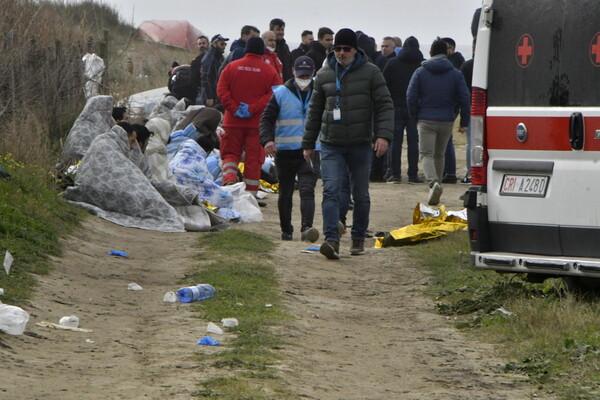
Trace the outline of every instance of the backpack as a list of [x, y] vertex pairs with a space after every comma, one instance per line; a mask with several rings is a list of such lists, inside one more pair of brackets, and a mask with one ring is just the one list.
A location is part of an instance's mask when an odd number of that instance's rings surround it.
[[168, 88], [171, 93], [175, 94], [179, 100], [192, 90], [193, 92], [192, 83], [192, 71], [190, 65], [180, 65], [173, 70], [170, 77], [168, 84]]

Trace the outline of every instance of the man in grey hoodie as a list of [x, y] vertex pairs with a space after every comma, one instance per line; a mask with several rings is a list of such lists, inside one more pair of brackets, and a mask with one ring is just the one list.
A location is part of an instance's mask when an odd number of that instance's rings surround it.
[[441, 185], [444, 163], [444, 152], [449, 139], [452, 134], [455, 116], [454, 112], [458, 102], [461, 117], [459, 132], [464, 133], [469, 125], [470, 115], [470, 97], [466, 83], [462, 75], [447, 58], [447, 45], [443, 40], [437, 39], [431, 45], [430, 54], [431, 58], [423, 62], [422, 66], [417, 69], [411, 78], [407, 91], [407, 100], [409, 115], [417, 120], [417, 127], [419, 135], [419, 150], [426, 179], [429, 186], [428, 205], [437, 205], [443, 190]]

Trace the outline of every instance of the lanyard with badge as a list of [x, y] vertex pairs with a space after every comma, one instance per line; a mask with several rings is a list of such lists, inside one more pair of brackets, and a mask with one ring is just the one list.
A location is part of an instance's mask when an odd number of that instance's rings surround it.
[[341, 110], [339, 106], [339, 102], [341, 87], [341, 80], [350, 68], [350, 66], [346, 67], [342, 72], [340, 77], [338, 71], [338, 65], [340, 65], [336, 62], [335, 66], [336, 80], [336, 96], [335, 107], [333, 111], [333, 121], [337, 121], [341, 120]]

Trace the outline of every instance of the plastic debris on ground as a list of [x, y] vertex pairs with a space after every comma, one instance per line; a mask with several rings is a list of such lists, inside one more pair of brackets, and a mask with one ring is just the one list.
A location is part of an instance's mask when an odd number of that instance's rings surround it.
[[224, 331], [218, 326], [212, 322], [209, 322], [207, 328], [207, 332], [209, 333], [213, 333], [221, 335], [224, 334]]
[[144, 289], [139, 285], [136, 283], [129, 283], [128, 286], [128, 290], [136, 291], [140, 291]]
[[79, 326], [79, 319], [76, 315], [73, 315], [69, 316], [65, 316], [60, 319], [59, 324], [63, 326], [74, 328], [78, 328]]
[[235, 318], [225, 318], [221, 320], [221, 324], [222, 323], [224, 327], [235, 327], [239, 325], [239, 323], [237, 319]]
[[491, 314], [499, 315], [514, 316], [516, 314], [507, 310], [502, 307], [501, 307], [497, 309]]
[[19, 307], [5, 304], [0, 304], [0, 330], [12, 335], [22, 335], [28, 322], [30, 317], [28, 312], [25, 311]]
[[379, 248], [391, 246], [400, 246], [413, 244], [445, 235], [449, 233], [466, 229], [468, 224], [467, 221], [466, 209], [458, 211], [446, 211], [445, 205], [441, 205], [438, 211], [419, 202], [413, 212], [413, 224], [385, 233], [383, 237], [376, 237], [375, 248]]
[[172, 303], [177, 302], [177, 296], [175, 292], [171, 291], [169, 291], [164, 295], [163, 300], [164, 302], [168, 302]]
[[46, 321], [40, 321], [42, 322], [37, 322], [35, 325], [42, 327], [52, 328], [54, 329], [69, 330], [79, 332], [84, 332], [89, 333], [94, 331], [90, 329], [80, 328], [71, 327]]
[[306, 251], [317, 252], [320, 250], [320, 247], [309, 247], [305, 249]]
[[127, 258], [128, 256], [127, 252], [123, 251], [120, 251], [112, 250], [107, 253], [110, 255], [115, 255], [113, 256], [123, 257]]
[[7, 275], [9, 274], [11, 266], [14, 260], [14, 259], [11, 253], [7, 250], [5, 254], [4, 262], [3, 263], [4, 269]]
[[196, 343], [200, 345], [214, 346], [218, 345], [221, 343], [217, 340], [215, 340], [210, 336], [206, 336], [201, 339]]

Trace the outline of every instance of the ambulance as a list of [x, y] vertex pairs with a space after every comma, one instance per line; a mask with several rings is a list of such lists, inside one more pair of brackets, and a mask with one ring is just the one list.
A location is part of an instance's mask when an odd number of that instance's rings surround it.
[[473, 75], [471, 131], [472, 183], [463, 198], [468, 214], [471, 254], [474, 265], [479, 268], [512, 273], [525, 273], [530, 281], [539, 282], [549, 277], [565, 277], [584, 286], [600, 286], [600, 159], [600, 0], [483, 0], [479, 19]]

